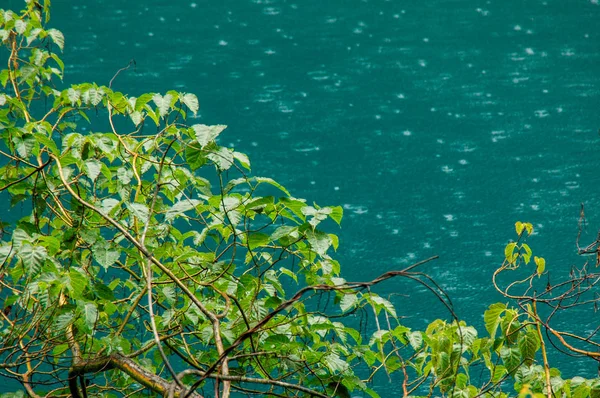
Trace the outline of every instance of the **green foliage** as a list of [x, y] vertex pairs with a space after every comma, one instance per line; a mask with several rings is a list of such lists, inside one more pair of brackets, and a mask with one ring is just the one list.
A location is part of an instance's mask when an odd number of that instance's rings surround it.
[[[3, 365], [32, 394], [70, 395], [100, 394], [109, 386], [131, 395], [141, 387], [165, 395], [171, 387], [176, 394], [218, 383], [225, 397], [245, 383], [258, 385], [257, 394], [308, 392], [325, 397], [334, 385], [335, 394], [370, 389], [354, 372], [371, 349], [362, 343], [361, 333], [342, 320], [368, 305], [393, 324], [396, 314], [393, 305], [382, 297], [350, 287], [340, 276], [340, 264], [330, 256], [340, 243], [336, 235], [318, 229], [326, 220], [341, 223], [342, 207], [320, 207], [292, 197], [285, 187], [270, 178], [247, 176], [251, 163], [246, 155], [218, 144], [225, 125], [186, 124], [188, 113], [196, 114], [200, 106], [195, 94], [172, 91], [129, 96], [104, 85], [83, 83], [61, 88], [64, 65], [56, 52], [63, 49], [66, 41], [60, 31], [46, 27], [49, 5], [30, 1], [21, 13], [0, 10], [0, 37], [8, 55], [8, 68], [1, 72], [0, 127], [3, 160], [0, 169], [0, 189], [10, 197], [12, 207], [19, 204], [29, 211], [0, 242], [1, 278], [8, 289], [2, 298], [6, 310], [0, 323]], [[312, 298], [330, 294], [339, 305], [329, 313], [347, 315], [333, 322]], [[23, 370], [36, 368], [53, 378], [47, 388], [43, 377]], [[79, 376], [88, 378], [86, 385], [66, 382]], [[98, 129], [100, 119], [108, 121], [109, 130]]]
[[[246, 155], [218, 144], [225, 125], [188, 124], [187, 117], [200, 109], [197, 96], [186, 92], [147, 93], [134, 98], [105, 86], [85, 82], [63, 88], [64, 65], [56, 51], [65, 48], [62, 32], [48, 27], [50, 2], [27, 1], [22, 13], [0, 10], [0, 38], [9, 62], [0, 73], [0, 191], [27, 214], [10, 226], [3, 224], [0, 245], [1, 312], [0, 317], [0, 363], [3, 374], [19, 381], [29, 396], [200, 396], [200, 390], [225, 397], [238, 392], [260, 396], [349, 396], [356, 391], [377, 397], [369, 382], [380, 372], [401, 380], [403, 395], [422, 394], [461, 397], [490, 396], [506, 398], [509, 379], [520, 397], [551, 392], [564, 397], [600, 396], [600, 381], [577, 378], [562, 380], [558, 370], [548, 368], [536, 301], [504, 293], [519, 305], [492, 304], [484, 315], [485, 337], [463, 322], [435, 320], [422, 332], [402, 325], [393, 302], [373, 292], [372, 286], [393, 276], [406, 276], [426, 284], [411, 267], [384, 275], [368, 283], [348, 283], [342, 277], [340, 264], [332, 257], [340, 242], [337, 236], [321, 229], [342, 222], [342, 207], [322, 207], [291, 196], [286, 188], [272, 179], [247, 175], [251, 163]], [[517, 241], [506, 245], [505, 262], [495, 275], [531, 263], [532, 249], [522, 240], [534, 232], [531, 223], [516, 223]], [[374, 322], [364, 329], [354, 317], [365, 312], [374, 314]], [[537, 277], [546, 272], [544, 258], [534, 256]], [[24, 396], [20, 391], [2, 397]]]

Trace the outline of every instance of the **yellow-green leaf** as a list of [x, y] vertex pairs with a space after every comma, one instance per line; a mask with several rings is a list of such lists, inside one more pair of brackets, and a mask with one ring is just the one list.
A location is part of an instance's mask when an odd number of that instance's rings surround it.
[[545, 260], [544, 258], [535, 256], [534, 259], [534, 261], [537, 267], [537, 272], [538, 276], [541, 276], [545, 269]]
[[515, 227], [517, 235], [521, 235], [522, 231], [524, 230], [525, 226], [522, 222], [519, 221], [515, 223]]

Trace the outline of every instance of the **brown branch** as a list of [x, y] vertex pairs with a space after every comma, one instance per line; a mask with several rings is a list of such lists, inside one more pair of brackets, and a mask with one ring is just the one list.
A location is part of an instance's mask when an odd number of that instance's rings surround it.
[[203, 378], [209, 378], [246, 383], [252, 383], [282, 387], [304, 392], [308, 394], [312, 397], [328, 398], [329, 396], [314, 390], [298, 385], [277, 380], [252, 378], [243, 376], [222, 375], [210, 374], [196, 370], [190, 369], [182, 372], [178, 375], [179, 379], [187, 375], [198, 375]]
[[[156, 393], [164, 396], [173, 390], [176, 397], [180, 397], [186, 389], [170, 382], [155, 374], [150, 372], [131, 359], [117, 353], [113, 353], [108, 356], [90, 359], [81, 361], [70, 368], [68, 375], [69, 384], [73, 398], [81, 398], [76, 386], [76, 381], [79, 376], [98, 373], [114, 369], [120, 370], [145, 387]], [[194, 392], [190, 396], [194, 398], [203, 398], [201, 395]]]
[[[301, 289], [291, 298], [281, 304], [270, 313], [268, 314], [252, 328], [245, 331], [231, 344], [207, 370], [204, 376], [199, 379], [194, 385], [191, 391], [198, 387], [203, 380], [210, 375], [229, 354], [243, 342], [258, 331], [276, 315], [286, 309], [299, 300], [306, 293], [310, 291], [339, 291], [354, 290], [371, 286], [397, 276], [409, 276], [412, 269], [438, 258], [438, 256], [434, 256], [416, 263], [400, 271], [390, 271], [385, 273], [371, 281], [365, 282], [353, 282], [335, 286], [327, 285], [318, 285], [308, 286]], [[186, 398], [190, 395], [185, 395]]]
[[32, 171], [23, 177], [17, 180], [11, 182], [2, 187], [0, 187], [0, 191], [3, 191], [12, 186], [26, 180], [34, 174], [40, 171], [48, 165], [52, 160], [50, 157], [45, 163], [37, 167]]

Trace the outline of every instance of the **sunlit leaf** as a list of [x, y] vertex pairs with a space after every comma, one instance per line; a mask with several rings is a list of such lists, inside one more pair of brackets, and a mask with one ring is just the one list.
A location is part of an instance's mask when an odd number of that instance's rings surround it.
[[191, 93], [187, 93], [183, 94], [180, 94], [180, 98], [181, 102], [189, 108], [195, 116], [197, 113], [199, 108], [199, 104], [197, 96]]
[[89, 302], [85, 304], [84, 309], [84, 317], [86, 325], [90, 330], [93, 329], [95, 323], [96, 323], [98, 316], [98, 310], [97, 305], [93, 302]]
[[33, 275], [38, 273], [44, 261], [47, 257], [47, 251], [44, 247], [40, 246], [34, 246], [28, 243], [24, 243], [20, 248], [18, 252], [19, 256], [27, 270], [29, 275]]
[[115, 262], [119, 259], [120, 255], [118, 251], [111, 249], [108, 245], [103, 243], [98, 243], [100, 244], [94, 245], [92, 252], [94, 257], [99, 264], [106, 269], [115, 264]]
[[345, 312], [351, 309], [353, 309], [358, 302], [358, 299], [357, 295], [353, 293], [348, 293], [350, 294], [344, 294], [340, 302], [340, 308], [342, 312]]
[[496, 303], [489, 306], [488, 310], [484, 311], [484, 319], [485, 327], [489, 334], [492, 339], [494, 338], [498, 327], [501, 321], [501, 316], [506, 309], [506, 305], [501, 303]]
[[233, 155], [233, 151], [225, 147], [221, 147], [216, 151], [210, 153], [206, 156], [215, 163], [220, 170], [228, 170], [233, 164], [234, 159]]
[[93, 181], [95, 181], [100, 174], [102, 166], [101, 162], [95, 159], [90, 159], [86, 161], [85, 162], [85, 171], [87, 176]]
[[542, 275], [545, 269], [545, 267], [546, 263], [544, 258], [540, 257], [534, 256], [534, 261], [536, 265], [536, 270], [538, 277]]
[[151, 97], [153, 101], [157, 107], [160, 116], [162, 117], [166, 116], [169, 111], [171, 107], [172, 96], [169, 94], [164, 94], [166, 95], [162, 96], [159, 94], [155, 94]]
[[219, 135], [227, 126], [223, 125], [217, 125], [211, 126], [200, 124], [196, 124], [192, 126], [194, 132], [196, 140], [200, 145], [202, 149], [208, 144], [216, 139]]
[[270, 238], [269, 235], [262, 233], [256, 232], [254, 232], [249, 234], [247, 241], [248, 246], [250, 250], [253, 250], [259, 247], [266, 245], [270, 242]]
[[71, 267], [69, 271], [69, 283], [71, 294], [74, 299], [78, 299], [82, 298], [82, 295], [86, 287], [87, 287], [88, 281], [85, 275], [80, 271], [74, 267]]
[[143, 204], [139, 203], [127, 203], [126, 205], [130, 212], [143, 223], [147, 222], [149, 218], [149, 210], [147, 206]]
[[310, 245], [311, 249], [321, 256], [325, 255], [332, 243], [331, 237], [327, 234], [323, 232], [319, 231], [307, 230], [306, 233], [306, 237]]
[[55, 44], [62, 50], [64, 50], [64, 46], [65, 42], [64, 35], [59, 30], [53, 29], [48, 29], [46, 32], [52, 39]]
[[517, 245], [515, 242], [512, 242], [506, 245], [504, 253], [505, 253], [505, 257], [509, 262], [510, 263], [514, 262], [513, 257], [513, 253]]

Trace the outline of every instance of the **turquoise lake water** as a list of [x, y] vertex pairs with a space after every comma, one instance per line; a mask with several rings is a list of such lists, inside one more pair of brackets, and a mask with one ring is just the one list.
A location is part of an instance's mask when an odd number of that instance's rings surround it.
[[[451, 295], [457, 314], [483, 331], [482, 313], [488, 305], [500, 299], [490, 285], [491, 274], [502, 262], [504, 245], [513, 237], [515, 220], [532, 222], [537, 232], [529, 241], [535, 254], [546, 258], [550, 273], [561, 274], [586, 260], [577, 256], [575, 244], [580, 204], [585, 203], [589, 226], [583, 244], [593, 241], [600, 226], [600, 37], [598, 0], [544, 1], [521, 0], [489, 1], [464, 0], [396, 1], [371, 0], [291, 1], [280, 0], [194, 1], [110, 1], [76, 2], [54, 0], [53, 25], [66, 35], [67, 83], [91, 81], [106, 85], [117, 70], [135, 58], [137, 69], [119, 74], [112, 88], [133, 94], [176, 90], [197, 93], [201, 106], [199, 123], [228, 125], [221, 142], [250, 155], [254, 174], [274, 177], [294, 194], [322, 205], [342, 205], [346, 211], [340, 235], [338, 255], [348, 280], [364, 280], [436, 254], [440, 259], [423, 267]], [[399, 281], [380, 286], [380, 294], [401, 293], [395, 300], [408, 325], [419, 327], [438, 317], [449, 317], [443, 307], [420, 287]], [[596, 376], [597, 364], [553, 355], [553, 365], [562, 368], [565, 376]], [[571, 322], [598, 322], [599, 313], [578, 312]], [[395, 396], [392, 385], [381, 396]]]

